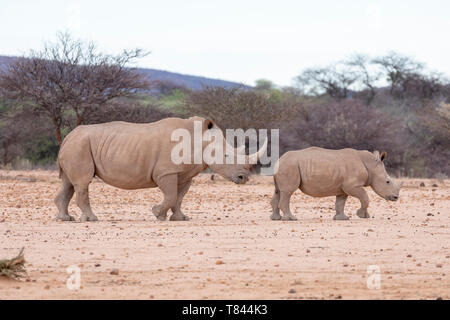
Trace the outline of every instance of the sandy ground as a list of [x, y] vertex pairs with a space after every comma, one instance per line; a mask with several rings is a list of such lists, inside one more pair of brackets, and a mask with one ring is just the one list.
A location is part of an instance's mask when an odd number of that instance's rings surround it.
[[[192, 219], [187, 222], [158, 222], [151, 212], [151, 207], [163, 198], [159, 189], [128, 191], [116, 189], [96, 179], [90, 186], [92, 208], [101, 221], [88, 223], [55, 221], [56, 210], [52, 201], [60, 182], [55, 171], [0, 171], [0, 259], [12, 257], [24, 246], [29, 279], [20, 281], [0, 278], [0, 299], [328, 299], [450, 299], [450, 180], [406, 179], [399, 202], [387, 202], [370, 191], [370, 219], [359, 219], [355, 213], [359, 203], [355, 198], [349, 199], [345, 212], [352, 218], [348, 221], [333, 221], [334, 198], [311, 198], [298, 191], [293, 196], [291, 206], [299, 220], [292, 222], [271, 221], [269, 202], [273, 191], [272, 178], [254, 176], [248, 184], [238, 186], [219, 178], [212, 182], [209, 175], [199, 175], [185, 198], [182, 210]], [[81, 271], [81, 286], [79, 290], [69, 290], [65, 284], [69, 276], [66, 267], [77, 265]], [[367, 268], [372, 265], [379, 267], [381, 280], [380, 289], [369, 289]], [[69, 211], [78, 219], [80, 212], [73, 200]], [[109, 274], [113, 268], [118, 270], [118, 275]], [[426, 187], [418, 187], [423, 181]]]

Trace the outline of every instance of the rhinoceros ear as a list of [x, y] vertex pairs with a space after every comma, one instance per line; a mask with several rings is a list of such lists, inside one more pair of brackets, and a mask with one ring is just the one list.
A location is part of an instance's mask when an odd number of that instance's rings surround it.
[[383, 151], [380, 156], [380, 160], [382, 161], [386, 158], [387, 154], [385, 151]]
[[213, 128], [214, 124], [211, 120], [205, 120], [204, 123], [206, 129], [208, 129], [208, 130]]

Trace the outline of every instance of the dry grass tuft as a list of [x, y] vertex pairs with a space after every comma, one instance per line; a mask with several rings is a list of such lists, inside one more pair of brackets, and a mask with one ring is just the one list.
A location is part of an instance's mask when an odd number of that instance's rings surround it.
[[23, 252], [25, 248], [22, 248], [18, 255], [12, 259], [8, 259], [0, 260], [0, 276], [5, 276], [9, 278], [16, 279], [22, 278], [25, 274], [26, 276], [26, 271], [24, 265], [25, 261]]

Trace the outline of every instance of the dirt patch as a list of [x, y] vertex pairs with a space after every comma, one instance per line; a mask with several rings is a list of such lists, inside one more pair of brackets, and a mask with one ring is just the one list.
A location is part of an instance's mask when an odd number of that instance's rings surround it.
[[[247, 185], [235, 185], [216, 176], [213, 181], [207, 174], [198, 176], [186, 197], [182, 209], [192, 219], [187, 222], [159, 222], [151, 213], [151, 207], [163, 199], [159, 189], [131, 191], [119, 190], [95, 179], [90, 188], [92, 208], [101, 221], [93, 223], [56, 222], [53, 198], [59, 186], [57, 171], [0, 171], [0, 176], [17, 178], [0, 179], [0, 257], [13, 257], [24, 246], [26, 254], [26, 267], [29, 277], [27, 281], [0, 280], [0, 297], [4, 299], [78, 299], [85, 298], [130, 299], [423, 299], [450, 298], [449, 279], [450, 245], [450, 195], [449, 180], [406, 179], [398, 202], [387, 202], [369, 191], [371, 219], [359, 219], [355, 213], [359, 203], [355, 198], [350, 198], [345, 209], [350, 221], [333, 221], [334, 198], [311, 198], [298, 191], [293, 196], [291, 206], [299, 221], [285, 222], [269, 220], [273, 184], [271, 177], [253, 177]], [[381, 289], [367, 289], [368, 266], [378, 266], [381, 277]], [[66, 283], [71, 274], [66, 269], [75, 265], [81, 270], [81, 289], [68, 290]], [[69, 212], [78, 219], [81, 214], [73, 201]]]

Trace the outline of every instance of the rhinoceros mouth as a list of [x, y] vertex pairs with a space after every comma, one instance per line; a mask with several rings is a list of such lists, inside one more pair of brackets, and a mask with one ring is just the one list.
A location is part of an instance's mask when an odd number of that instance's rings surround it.
[[385, 198], [388, 200], [391, 201], [397, 201], [398, 200], [398, 196], [389, 196]]
[[248, 181], [248, 177], [243, 175], [238, 175], [240, 176], [236, 176], [232, 178], [232, 181], [236, 184], [244, 184]]

